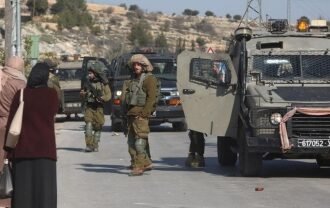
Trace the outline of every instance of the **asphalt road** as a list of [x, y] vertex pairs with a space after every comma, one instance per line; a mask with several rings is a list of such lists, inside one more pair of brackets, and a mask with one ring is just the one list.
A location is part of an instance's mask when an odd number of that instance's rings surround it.
[[[155, 169], [142, 176], [134, 177], [127, 176], [130, 171], [126, 169], [130, 160], [127, 150], [126, 138], [121, 134], [111, 133], [111, 125], [108, 117], [102, 134], [99, 153], [84, 153], [84, 121], [73, 121], [57, 122], [56, 126], [58, 161], [57, 165], [58, 179], [58, 208], [65, 208], [197, 208], [291, 208], [328, 208], [330, 204], [330, 168], [319, 168], [313, 160], [281, 160], [265, 161], [262, 177], [250, 178], [241, 177], [236, 168], [223, 168], [218, 165], [216, 155], [216, 137], [206, 137], [206, 167], [202, 169], [191, 169], [184, 167], [184, 161], [188, 151], [189, 139], [186, 132], [173, 132], [169, 125], [164, 125], [152, 128], [150, 136], [150, 143], [153, 162]], [[256, 191], [255, 187], [262, 187], [263, 191]]]

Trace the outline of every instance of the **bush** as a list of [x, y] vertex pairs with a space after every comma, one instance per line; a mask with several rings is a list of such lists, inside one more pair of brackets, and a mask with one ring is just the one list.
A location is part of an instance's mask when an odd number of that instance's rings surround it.
[[204, 20], [203, 20], [199, 23], [198, 23], [194, 26], [197, 31], [205, 33], [212, 35], [216, 35], [215, 29], [214, 29], [213, 25]]
[[215, 14], [211, 11], [206, 11], [205, 14], [205, 16], [215, 16]]
[[182, 14], [186, 16], [197, 16], [199, 13], [200, 12], [196, 10], [186, 9], [185, 9]]
[[48, 1], [46, 0], [28, 0], [26, 4], [26, 5], [31, 13], [31, 16], [38, 16], [46, 13], [48, 8]]
[[241, 15], [234, 15], [233, 18], [235, 21], [240, 21], [242, 19]]
[[153, 41], [153, 38], [150, 32], [151, 26], [146, 21], [140, 20], [137, 24], [133, 24], [131, 28], [131, 31], [128, 37], [132, 44], [136, 46], [151, 46]]

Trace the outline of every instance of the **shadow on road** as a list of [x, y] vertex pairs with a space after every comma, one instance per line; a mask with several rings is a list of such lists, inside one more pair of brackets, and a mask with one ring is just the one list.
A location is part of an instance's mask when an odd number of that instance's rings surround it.
[[109, 173], [122, 174], [127, 175], [129, 171], [126, 166], [117, 165], [113, 165], [95, 164], [89, 164], [85, 163], [81, 164], [77, 164], [83, 167], [81, 168], [77, 168], [88, 172], [105, 173]]
[[84, 149], [82, 148], [77, 148], [65, 147], [61, 147], [56, 149], [59, 150], [72, 151], [77, 152], [84, 152]]
[[[160, 125], [156, 126], [150, 126], [150, 131], [153, 132], [179, 132], [174, 130], [173, 129], [171, 126], [166, 125]], [[110, 125], [104, 125], [102, 130], [105, 132], [112, 132], [112, 126]], [[122, 133], [122, 131], [118, 132], [115, 133]]]
[[[263, 170], [260, 176], [262, 178], [277, 178], [284, 177], [307, 178], [330, 178], [330, 167], [324, 167], [320, 168], [313, 160], [308, 161], [286, 160], [273, 160], [271, 161], [263, 161]], [[219, 165], [216, 157], [206, 157], [205, 160], [206, 166], [203, 168], [193, 168], [185, 167], [185, 158], [172, 158], [168, 157], [166, 158], [162, 158], [158, 161], [153, 161], [155, 170], [166, 171], [202, 171], [209, 174], [220, 175], [228, 177], [242, 177], [239, 172], [238, 161], [235, 166], [231, 167], [223, 167]]]

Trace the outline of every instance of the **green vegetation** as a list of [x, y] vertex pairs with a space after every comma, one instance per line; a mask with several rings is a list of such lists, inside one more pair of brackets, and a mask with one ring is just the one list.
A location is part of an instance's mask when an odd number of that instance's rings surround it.
[[26, 4], [26, 5], [31, 13], [31, 16], [38, 16], [42, 15], [46, 13], [48, 9], [48, 1], [46, 0], [28, 0]]
[[167, 41], [165, 35], [162, 33], [156, 37], [155, 40], [155, 47], [162, 48], [166, 48], [167, 50], [168, 46]]
[[186, 16], [197, 16], [199, 13], [200, 12], [196, 10], [186, 9], [185, 9], [182, 14]]
[[128, 38], [134, 46], [151, 46], [153, 42], [153, 38], [150, 32], [151, 27], [148, 22], [144, 20], [140, 20], [137, 24], [132, 25], [130, 34], [129, 34]]
[[58, 18], [57, 22], [60, 29], [65, 28], [71, 29], [72, 27], [77, 26], [86, 26], [91, 27], [93, 23], [93, 19], [92, 17], [87, 10], [86, 1], [84, 0], [72, 0], [68, 1], [64, 0], [57, 0], [57, 3], [54, 4], [51, 9], [52, 13], [57, 14]]
[[242, 16], [240, 15], [234, 15], [233, 18], [235, 21], [240, 21], [242, 18]]
[[200, 37], [199, 36], [196, 40], [197, 43], [200, 48], [203, 48], [204, 47], [206, 43], [205, 39], [204, 39]]
[[215, 16], [215, 14], [211, 11], [206, 11], [205, 14], [205, 16]]

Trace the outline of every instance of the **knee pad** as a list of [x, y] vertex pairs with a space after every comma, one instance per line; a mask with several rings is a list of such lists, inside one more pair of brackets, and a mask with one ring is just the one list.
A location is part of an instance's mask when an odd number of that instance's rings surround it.
[[139, 153], [145, 153], [146, 151], [146, 140], [144, 139], [136, 139], [135, 144], [136, 151]]
[[86, 137], [92, 137], [93, 135], [93, 129], [92, 124], [93, 123], [90, 122], [86, 123], [85, 129], [85, 133]]
[[95, 131], [94, 134], [94, 138], [98, 143], [100, 141], [101, 133], [101, 131]]

